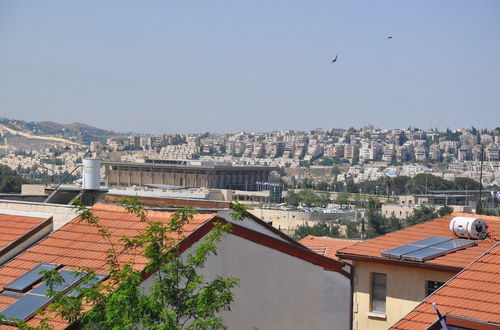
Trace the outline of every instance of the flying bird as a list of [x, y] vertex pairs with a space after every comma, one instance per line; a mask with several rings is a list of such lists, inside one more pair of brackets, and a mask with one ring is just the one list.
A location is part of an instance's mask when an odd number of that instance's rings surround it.
[[334, 59], [331, 60], [331, 63], [335, 63], [337, 61], [338, 55], [336, 55]]
[[388, 36], [387, 39], [392, 39], [392, 36]]

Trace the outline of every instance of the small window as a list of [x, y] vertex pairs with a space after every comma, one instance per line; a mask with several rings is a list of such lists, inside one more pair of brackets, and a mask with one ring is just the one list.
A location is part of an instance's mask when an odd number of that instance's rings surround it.
[[426, 294], [428, 296], [432, 294], [435, 291], [441, 287], [444, 283], [445, 282], [431, 281], [427, 281]]
[[386, 274], [372, 273], [371, 299], [371, 312], [386, 313]]

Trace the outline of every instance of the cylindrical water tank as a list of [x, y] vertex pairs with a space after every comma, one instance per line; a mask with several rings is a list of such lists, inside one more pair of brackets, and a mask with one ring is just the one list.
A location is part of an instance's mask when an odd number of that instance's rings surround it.
[[467, 217], [454, 217], [450, 222], [449, 228], [452, 233], [459, 237], [476, 239], [485, 237], [487, 232], [487, 223], [483, 220], [479, 218]]
[[100, 190], [100, 167], [101, 161], [98, 159], [83, 159], [83, 171], [82, 190]]

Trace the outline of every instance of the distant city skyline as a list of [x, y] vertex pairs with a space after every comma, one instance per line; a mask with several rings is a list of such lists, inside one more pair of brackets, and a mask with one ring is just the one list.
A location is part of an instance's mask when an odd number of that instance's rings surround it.
[[156, 134], [214, 132], [301, 130], [359, 127], [370, 124], [380, 128], [406, 128], [410, 126], [423, 129], [494, 128], [500, 125], [500, 3], [496, 1], [422, 1], [414, 3], [383, 1], [365, 3], [276, 1], [234, 2], [225, 1], [180, 3], [157, 1], [140, 2], [126, 1], [54, 1], [46, 2], [5, 0], [0, 5], [0, 117], [30, 121], [79, 122], [114, 131]]

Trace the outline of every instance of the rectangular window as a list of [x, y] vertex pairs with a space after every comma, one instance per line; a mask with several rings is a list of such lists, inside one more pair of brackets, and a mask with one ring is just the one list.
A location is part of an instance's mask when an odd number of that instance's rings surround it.
[[444, 283], [445, 282], [431, 281], [427, 281], [427, 285], [426, 292], [427, 296], [431, 295], [432, 293], [441, 287]]
[[371, 297], [371, 312], [386, 313], [386, 274], [372, 273]]

